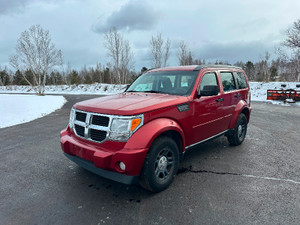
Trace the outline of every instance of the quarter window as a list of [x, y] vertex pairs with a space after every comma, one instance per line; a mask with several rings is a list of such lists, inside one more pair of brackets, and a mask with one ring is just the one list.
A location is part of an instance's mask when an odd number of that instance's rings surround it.
[[222, 82], [224, 92], [234, 90], [236, 89], [236, 86], [234, 78], [232, 73], [228, 72], [221, 72], [220, 74]]

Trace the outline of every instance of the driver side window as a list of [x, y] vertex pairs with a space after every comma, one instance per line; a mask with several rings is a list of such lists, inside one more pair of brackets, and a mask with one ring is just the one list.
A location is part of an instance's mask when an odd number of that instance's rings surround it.
[[200, 84], [200, 91], [203, 91], [204, 86], [210, 85], [214, 85], [218, 86], [217, 78], [215, 73], [205, 73], [203, 77]]

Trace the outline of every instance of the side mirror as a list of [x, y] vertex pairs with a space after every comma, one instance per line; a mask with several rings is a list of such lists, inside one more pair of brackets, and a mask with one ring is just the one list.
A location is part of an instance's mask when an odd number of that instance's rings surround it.
[[205, 85], [201, 91], [199, 89], [198, 95], [199, 97], [204, 96], [213, 96], [218, 95], [219, 91], [219, 89], [218, 85]]

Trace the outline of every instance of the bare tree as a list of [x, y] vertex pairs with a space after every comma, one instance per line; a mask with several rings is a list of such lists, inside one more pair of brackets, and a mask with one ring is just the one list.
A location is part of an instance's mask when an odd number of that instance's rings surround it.
[[299, 19], [293, 23], [293, 26], [292, 26], [286, 30], [286, 34], [287, 36], [285, 40], [282, 44], [282, 45], [287, 47], [291, 49], [292, 50], [292, 54], [289, 60], [290, 62], [286, 65], [289, 65], [292, 69], [292, 77], [298, 81], [300, 81], [300, 19]]
[[265, 51], [265, 55], [263, 61], [262, 59], [263, 65], [263, 70], [265, 77], [265, 79], [268, 83], [269, 81], [270, 76], [269, 71], [269, 65], [270, 53], [267, 51]]
[[123, 46], [121, 50], [120, 66], [121, 78], [121, 83], [125, 83], [128, 82], [129, 78], [129, 71], [132, 67], [132, 62], [133, 56], [129, 42], [130, 41], [124, 40], [123, 42]]
[[4, 81], [3, 83], [2, 79], [3, 81], [2, 74], [5, 70], [2, 70], [0, 65], [0, 86], [4, 86]]
[[170, 54], [170, 50], [171, 42], [168, 38], [166, 42], [165, 41], [164, 52], [164, 62], [163, 67], [166, 67], [167, 66], [167, 62], [169, 58]]
[[[188, 49], [186, 43], [183, 41], [181, 41], [179, 45], [179, 48], [177, 53], [177, 57], [179, 61], [180, 66], [189, 65], [195, 64], [195, 61], [191, 51], [189, 50]], [[198, 59], [197, 61], [196, 65], [198, 63]]]
[[19, 70], [24, 71], [28, 69], [33, 73], [33, 83], [28, 80], [23, 73], [23, 76], [27, 83], [33, 87], [36, 92], [40, 95], [44, 94], [47, 73], [54, 67], [62, 64], [62, 54], [61, 50], [56, 50], [54, 45], [51, 41], [51, 38], [48, 30], [44, 30], [40, 25], [33, 25], [26, 31], [22, 32], [17, 42], [16, 49], [16, 54], [10, 57], [10, 63], [14, 68]]
[[164, 66], [165, 67], [167, 66], [167, 62], [169, 58], [170, 54], [170, 49], [171, 43], [169, 39], [168, 38], [165, 42], [160, 33], [159, 32], [155, 38], [153, 35], [150, 41], [150, 44], [152, 60], [152, 66], [156, 68]]
[[300, 49], [300, 19], [296, 21], [295, 21], [292, 27], [288, 28], [286, 31], [287, 37], [283, 43], [283, 45], [284, 45], [293, 49]]
[[113, 68], [113, 73], [118, 83], [126, 83], [128, 79], [129, 71], [132, 67], [133, 61], [133, 54], [130, 46], [129, 41], [123, 39], [123, 36], [117, 31], [115, 27], [113, 27], [109, 32], [105, 34], [104, 39], [105, 37], [105, 46], [108, 51], [108, 55], [112, 60], [111, 64]]
[[179, 45], [179, 48], [177, 53], [177, 57], [179, 61], [179, 65], [182, 66], [187, 65], [186, 60], [187, 59], [188, 51], [186, 43], [183, 41], [181, 41]]

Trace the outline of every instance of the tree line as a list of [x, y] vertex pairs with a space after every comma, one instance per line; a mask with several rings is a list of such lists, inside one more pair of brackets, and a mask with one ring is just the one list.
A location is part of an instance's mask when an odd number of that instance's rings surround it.
[[[71, 69], [69, 65], [66, 73], [63, 68], [62, 51], [57, 50], [51, 40], [49, 31], [44, 29], [39, 25], [34, 25], [27, 30], [21, 33], [16, 46], [16, 53], [10, 57], [10, 65], [14, 68], [16, 72], [0, 67], [0, 85], [30, 85], [35, 89], [38, 94], [43, 94], [45, 85], [79, 84], [106, 83], [124, 84], [130, 82], [147, 69], [145, 66], [138, 72], [134, 71], [134, 55], [130, 44], [119, 31], [115, 28], [110, 29], [104, 36], [104, 46], [107, 51], [107, 55], [109, 59], [109, 63], [104, 66], [99, 63], [92, 67], [86, 68], [86, 66], [79, 70]], [[236, 62], [235, 65], [243, 68], [251, 81], [300, 81], [300, 19], [293, 23], [293, 25], [286, 30], [286, 38], [282, 41], [281, 45], [276, 47], [276, 57], [271, 57], [269, 52], [265, 52], [258, 62]], [[168, 61], [170, 56], [171, 40], [163, 38], [159, 32], [156, 36], [152, 36], [149, 42], [149, 53], [151, 57], [151, 66], [155, 68], [168, 66]], [[224, 64], [231, 65], [226, 61], [206, 62], [206, 59], [197, 59], [189, 48], [187, 42], [182, 39], [176, 53], [178, 65]]]
[[[73, 69], [66, 72], [56, 71], [51, 71], [50, 74], [46, 74], [46, 85], [69, 85], [88, 84], [99, 83], [116, 84], [118, 83], [117, 78], [115, 78], [112, 71], [107, 67], [100, 65], [102, 64], [98, 64], [94, 67], [88, 67], [88, 69], [85, 65], [82, 69], [78, 70]], [[30, 85], [34, 83], [34, 75], [30, 69], [23, 72], [19, 70], [14, 72], [6, 67], [2, 69], [0, 67], [0, 86], [17, 85]], [[129, 78], [121, 84], [126, 84], [131, 82], [140, 74], [147, 70], [147, 68], [143, 67], [140, 73], [133, 71], [129, 71]]]

